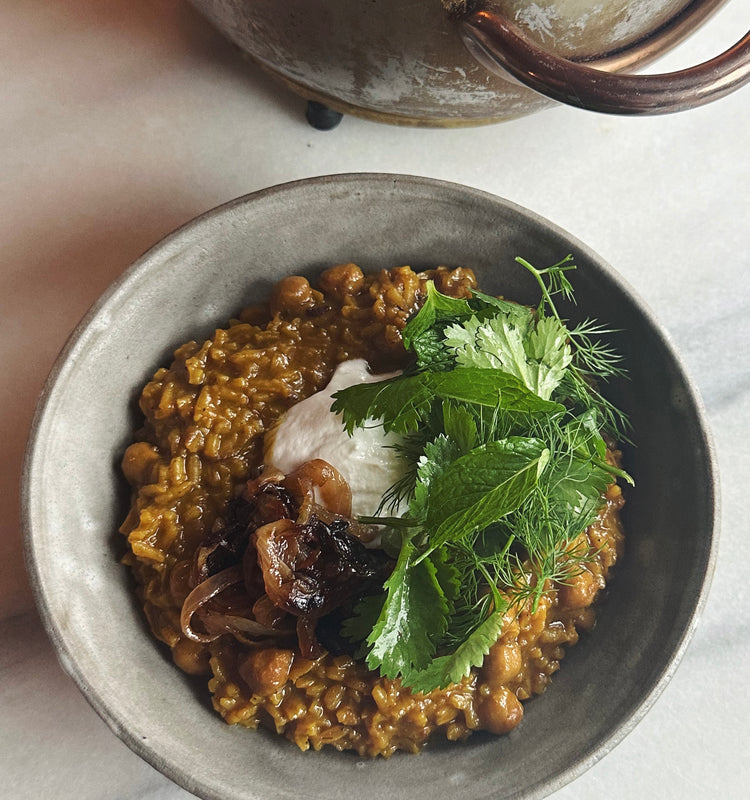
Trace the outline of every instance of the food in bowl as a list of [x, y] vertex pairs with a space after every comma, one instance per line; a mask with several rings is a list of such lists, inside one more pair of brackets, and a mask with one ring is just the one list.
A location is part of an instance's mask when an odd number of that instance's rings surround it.
[[[568, 330], [556, 312], [554, 296], [572, 291], [566, 275], [573, 263], [567, 260], [542, 271], [522, 262], [540, 283], [541, 301], [535, 310], [480, 293], [471, 270], [440, 267], [418, 273], [405, 266], [367, 274], [351, 263], [324, 270], [316, 287], [300, 276], [284, 278], [276, 285], [267, 304], [246, 309], [210, 339], [180, 346], [170, 367], [158, 370], [139, 400], [146, 421], [122, 461], [134, 493], [130, 512], [122, 527], [146, 616], [155, 635], [170, 646], [176, 664], [189, 673], [208, 674], [214, 706], [227, 722], [254, 728], [266, 723], [304, 749], [329, 745], [371, 756], [418, 750], [437, 731], [456, 741], [481, 728], [500, 735], [519, 725], [525, 700], [544, 691], [565, 650], [595, 623], [593, 607], [623, 549], [620, 480], [630, 480], [620, 465], [616, 441], [624, 435], [624, 418], [599, 392], [595, 382], [618, 372], [615, 355], [595, 338], [604, 331], [589, 321]], [[356, 478], [343, 474], [352, 461], [335, 464], [310, 451], [298, 421], [294, 438], [290, 417], [314, 397], [325, 397], [349, 433], [380, 428], [389, 457], [379, 470], [394, 481], [374, 507]], [[341, 367], [360, 376], [350, 387], [329, 386]], [[283, 446], [292, 462], [279, 469]], [[358, 463], [372, 466], [372, 448]]]

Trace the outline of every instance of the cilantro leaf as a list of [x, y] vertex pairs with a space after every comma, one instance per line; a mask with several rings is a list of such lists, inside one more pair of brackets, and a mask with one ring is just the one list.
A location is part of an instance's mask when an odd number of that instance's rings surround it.
[[416, 429], [423, 417], [430, 413], [433, 394], [421, 375], [407, 376], [403, 375], [376, 382], [357, 384], [335, 392], [331, 411], [342, 414], [346, 431], [351, 435], [354, 427], [361, 426], [368, 420], [381, 420], [386, 432], [394, 431], [403, 434]]
[[391, 678], [424, 668], [429, 664], [435, 652], [436, 643], [446, 630], [448, 606], [445, 595], [436, 578], [437, 569], [429, 558], [414, 564], [410, 563], [414, 549], [409, 538], [405, 536], [397, 565], [385, 585], [387, 595], [377, 621], [367, 641], [371, 648], [367, 657], [367, 663], [370, 669], [380, 669], [381, 674]]
[[541, 317], [530, 334], [525, 348], [531, 383], [528, 387], [542, 398], [549, 399], [561, 380], [572, 359], [572, 353], [568, 338], [568, 332], [563, 323], [554, 317]]
[[535, 323], [531, 314], [526, 310], [519, 313], [497, 316], [483, 321], [473, 318], [460, 325], [454, 324], [445, 329], [445, 344], [455, 352], [457, 366], [473, 367], [500, 370], [515, 377], [526, 387], [544, 400], [549, 400], [554, 390], [559, 384], [572, 358], [567, 332], [563, 324], [554, 317], [542, 317]]
[[437, 657], [424, 669], [407, 673], [403, 682], [415, 692], [427, 693], [437, 688], [443, 688], [452, 683], [457, 683], [468, 674], [473, 666], [480, 666], [490, 649], [496, 642], [502, 632], [504, 608], [494, 612], [475, 629], [453, 653]]

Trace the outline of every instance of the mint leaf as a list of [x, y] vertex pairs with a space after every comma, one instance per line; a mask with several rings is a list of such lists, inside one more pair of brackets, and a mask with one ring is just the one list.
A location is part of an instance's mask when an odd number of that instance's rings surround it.
[[477, 445], [478, 432], [476, 418], [462, 405], [458, 405], [450, 401], [446, 401], [442, 403], [443, 417], [443, 428], [446, 437], [455, 442], [461, 454], [467, 453]]
[[549, 452], [541, 440], [516, 437], [497, 442], [489, 442], [458, 458], [436, 474], [432, 475], [425, 490], [421, 490], [422, 479], [419, 474], [415, 499], [419, 501], [418, 512], [429, 535], [430, 545], [435, 548], [449, 541], [456, 541], [497, 521], [518, 507], [535, 486], [549, 456]]
[[530, 413], [553, 414], [566, 410], [561, 405], [541, 398], [523, 384], [517, 377], [494, 368], [483, 368], [465, 367], [446, 372], [422, 373], [421, 377], [425, 385], [436, 397], [457, 400], [493, 408], [498, 407], [508, 411]]
[[451, 552], [446, 548], [439, 548], [430, 554], [430, 558], [436, 570], [436, 578], [443, 591], [448, 607], [448, 617], [452, 616], [455, 611], [455, 604], [460, 596], [461, 590], [461, 577], [459, 571], [453, 562]]
[[409, 516], [420, 523], [424, 523], [427, 515], [427, 509], [433, 482], [462, 454], [459, 444], [444, 435], [439, 435], [432, 441], [427, 442], [424, 446], [424, 454], [418, 461], [416, 481], [413, 498], [409, 506]]
[[516, 377], [497, 370], [467, 368], [443, 372], [424, 372], [413, 375], [401, 375], [381, 381], [354, 385], [335, 392], [331, 411], [341, 414], [348, 434], [369, 420], [380, 420], [386, 432], [394, 431], [403, 435], [416, 430], [429, 415], [435, 398], [452, 399], [494, 408], [498, 406], [509, 411], [547, 414], [565, 411], [563, 406], [540, 398], [524, 386]]
[[416, 366], [421, 371], [427, 370], [432, 371], [445, 371], [455, 368], [455, 359], [451, 351], [444, 347], [442, 328], [438, 327], [432, 327], [421, 334], [412, 338], [410, 345], [416, 357]]
[[494, 315], [498, 311], [510, 316], [517, 314], [520, 316], [527, 315], [529, 310], [527, 306], [499, 297], [488, 295], [477, 290], [473, 290], [469, 304], [476, 313], [475, 315], [481, 318]]

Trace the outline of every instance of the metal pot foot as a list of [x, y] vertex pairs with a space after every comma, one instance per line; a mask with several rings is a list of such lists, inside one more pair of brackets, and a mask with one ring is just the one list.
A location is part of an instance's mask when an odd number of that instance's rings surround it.
[[325, 131], [331, 130], [338, 126], [343, 117], [343, 114], [333, 110], [321, 103], [311, 100], [307, 102], [306, 118], [309, 124], [314, 128], [318, 130]]

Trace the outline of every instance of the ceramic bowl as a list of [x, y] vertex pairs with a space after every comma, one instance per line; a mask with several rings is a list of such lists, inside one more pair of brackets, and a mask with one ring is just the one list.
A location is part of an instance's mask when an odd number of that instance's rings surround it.
[[[61, 353], [43, 393], [33, 427], [23, 478], [23, 508], [29, 569], [44, 622], [62, 663], [95, 709], [137, 754], [197, 796], [230, 800], [327, 800], [541, 798], [573, 779], [612, 749], [647, 711], [674, 672], [705, 600], [715, 552], [716, 503], [713, 457], [700, 403], [663, 329], [629, 286], [587, 246], [534, 213], [477, 190], [427, 179], [383, 174], [330, 176], [283, 185], [243, 197], [206, 214], [166, 238], [127, 270], [86, 315]], [[368, 269], [408, 264], [417, 269], [442, 264], [471, 266], [485, 289], [528, 303], [538, 298], [527, 274], [512, 262], [517, 254], [540, 266], [554, 263], [572, 252], [580, 266], [574, 276], [578, 305], [563, 310], [570, 319], [593, 316], [619, 330], [615, 344], [624, 354], [630, 379], [613, 384], [608, 394], [631, 415], [634, 446], [625, 448], [625, 464], [637, 482], [625, 508], [626, 550], [593, 632], [568, 652], [547, 693], [526, 703], [523, 723], [507, 737], [476, 735], [461, 745], [431, 745], [420, 755], [367, 760], [333, 751], [303, 753], [272, 733], [227, 726], [211, 708], [205, 683], [184, 676], [147, 629], [127, 570], [119, 562], [124, 542], [117, 531], [127, 506], [127, 490], [119, 475], [119, 459], [138, 424], [134, 401], [144, 383], [181, 342], [208, 335], [246, 304], [262, 298], [277, 279], [294, 272], [312, 276], [327, 266], [351, 260]]]

